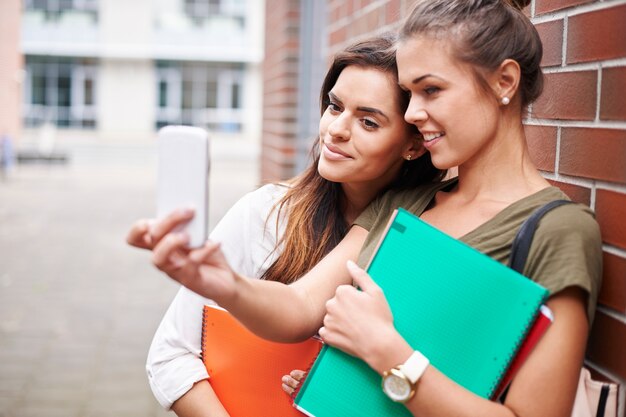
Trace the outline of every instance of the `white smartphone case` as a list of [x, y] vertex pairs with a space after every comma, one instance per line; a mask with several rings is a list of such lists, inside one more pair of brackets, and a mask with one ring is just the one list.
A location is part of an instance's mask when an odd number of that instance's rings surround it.
[[192, 208], [196, 211], [194, 218], [188, 223], [176, 231], [186, 230], [190, 237], [189, 247], [194, 248], [202, 246], [207, 238], [208, 216], [208, 184], [209, 162], [209, 142], [207, 132], [200, 128], [185, 126], [165, 126], [158, 132], [158, 164], [157, 187], [157, 218], [161, 219], [177, 209], [182, 208]]

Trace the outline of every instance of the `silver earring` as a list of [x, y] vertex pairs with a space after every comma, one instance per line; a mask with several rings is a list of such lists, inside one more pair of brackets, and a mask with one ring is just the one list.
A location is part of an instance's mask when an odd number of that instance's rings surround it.
[[507, 105], [510, 103], [510, 99], [506, 96], [501, 99], [501, 103], [506, 106]]
[[413, 157], [409, 154], [408, 154], [405, 159], [408, 161], [410, 161], [412, 158]]

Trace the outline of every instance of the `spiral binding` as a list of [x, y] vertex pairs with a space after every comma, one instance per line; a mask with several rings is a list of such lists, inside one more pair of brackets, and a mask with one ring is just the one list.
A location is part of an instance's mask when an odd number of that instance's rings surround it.
[[205, 353], [206, 351], [206, 339], [207, 317], [207, 309], [211, 307], [206, 306], [203, 306], [202, 317], [201, 340], [201, 348], [200, 357], [202, 360], [206, 368], [205, 356], [206, 357]]

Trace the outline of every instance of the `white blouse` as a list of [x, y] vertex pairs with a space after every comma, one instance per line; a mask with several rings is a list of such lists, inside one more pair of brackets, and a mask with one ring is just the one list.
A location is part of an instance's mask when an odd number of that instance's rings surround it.
[[[197, 382], [209, 378], [208, 374], [200, 357], [203, 305], [215, 303], [185, 288], [181, 287], [165, 314], [154, 336], [147, 358], [146, 369], [151, 389], [158, 402], [167, 410]], [[233, 270], [245, 276], [259, 278], [275, 260], [281, 248], [276, 248], [278, 237], [282, 235], [285, 226], [281, 215], [281, 222], [277, 224], [277, 210], [273, 210], [274, 206], [284, 195], [289, 187], [284, 185], [268, 184], [242, 197], [225, 215], [210, 234], [210, 239], [221, 243], [221, 247], [226, 258]]]

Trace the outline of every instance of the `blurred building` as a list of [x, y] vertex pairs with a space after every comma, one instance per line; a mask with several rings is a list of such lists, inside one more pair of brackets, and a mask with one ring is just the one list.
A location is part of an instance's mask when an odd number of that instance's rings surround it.
[[22, 58], [16, 46], [19, 42], [20, 32], [20, 11], [19, 0], [5, 0], [0, 2], [0, 139], [4, 134], [14, 138], [20, 135], [20, 112], [21, 88], [23, 76], [22, 69]]
[[25, 74], [23, 84], [23, 119], [26, 137], [42, 124], [51, 124], [82, 136], [92, 135], [98, 138], [128, 140], [152, 137], [157, 128], [167, 124], [187, 124], [206, 127], [216, 135], [232, 137], [257, 137], [260, 130], [261, 82], [261, 63], [263, 55], [264, 19], [264, 1], [251, 0], [23, 0], [21, 46], [25, 61]]

